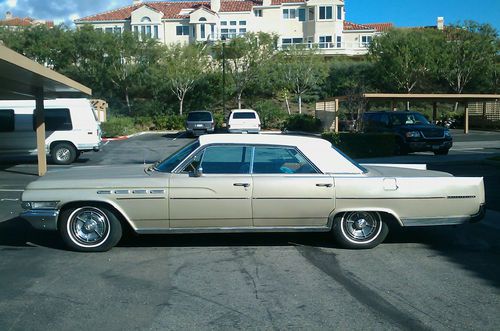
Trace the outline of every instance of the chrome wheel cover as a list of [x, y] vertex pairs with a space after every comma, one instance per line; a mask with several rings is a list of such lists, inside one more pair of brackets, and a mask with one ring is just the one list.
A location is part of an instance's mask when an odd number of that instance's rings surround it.
[[382, 227], [382, 222], [379, 214], [372, 212], [357, 211], [355, 212], [350, 212], [343, 215], [341, 225], [341, 230], [346, 238], [353, 243], [368, 243], [374, 240], [380, 234]]
[[65, 162], [69, 161], [71, 157], [71, 153], [70, 149], [66, 148], [58, 148], [56, 151], [56, 159], [60, 162]]
[[83, 207], [75, 210], [70, 216], [67, 225], [67, 229], [70, 239], [76, 244], [82, 247], [94, 247], [98, 246], [108, 238], [110, 231], [110, 223], [106, 214], [98, 208], [92, 207]]

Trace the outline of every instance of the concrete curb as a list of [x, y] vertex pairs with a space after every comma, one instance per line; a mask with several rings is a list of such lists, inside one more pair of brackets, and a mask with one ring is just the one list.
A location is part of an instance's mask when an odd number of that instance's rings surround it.
[[107, 141], [116, 141], [125, 140], [134, 137], [146, 134], [176, 134], [182, 132], [180, 131], [141, 131], [143, 132], [138, 132], [130, 135], [118, 136], [116, 137], [102, 138], [102, 141], [106, 142]]

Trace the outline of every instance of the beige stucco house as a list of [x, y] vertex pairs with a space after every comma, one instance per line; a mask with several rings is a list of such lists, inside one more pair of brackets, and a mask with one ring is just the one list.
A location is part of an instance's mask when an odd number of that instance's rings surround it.
[[130, 6], [82, 18], [75, 21], [77, 27], [90, 23], [95, 28], [107, 33], [121, 33], [126, 30], [132, 31], [141, 36], [154, 38], [165, 44], [182, 42], [186, 43], [223, 40], [250, 32], [264, 32], [277, 34], [279, 38], [279, 47], [285, 47], [294, 44], [303, 44], [318, 47], [324, 55], [361, 55], [367, 53], [367, 48], [374, 37], [392, 27], [391, 23], [369, 24], [356, 24], [346, 20], [344, 0], [222, 0], [202, 1], [169, 1], [143, 2], [139, 0], [134, 0]]

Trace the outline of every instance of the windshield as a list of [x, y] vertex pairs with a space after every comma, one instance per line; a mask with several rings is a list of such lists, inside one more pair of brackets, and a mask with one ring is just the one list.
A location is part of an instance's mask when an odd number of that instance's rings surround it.
[[200, 146], [199, 142], [195, 141], [183, 147], [162, 161], [157, 163], [154, 167], [154, 170], [162, 172], [171, 172], [179, 164], [189, 155], [196, 149]]
[[413, 125], [430, 124], [428, 120], [421, 114], [417, 113], [411, 113], [403, 114], [405, 113], [400, 113], [398, 114], [390, 114], [390, 122], [393, 126], [404, 125]]
[[210, 112], [191, 112], [188, 114], [187, 121], [212, 121], [212, 116]]

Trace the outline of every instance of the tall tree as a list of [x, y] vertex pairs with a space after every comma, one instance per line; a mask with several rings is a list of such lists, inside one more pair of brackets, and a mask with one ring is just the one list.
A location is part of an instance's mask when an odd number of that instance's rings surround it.
[[179, 44], [175, 44], [165, 48], [161, 61], [161, 69], [160, 73], [167, 83], [170, 90], [175, 94], [179, 101], [179, 114], [183, 115], [183, 105], [186, 94], [194, 88], [199, 81], [204, 79], [205, 75], [209, 70], [209, 58], [206, 49], [206, 45], [200, 44], [183, 45]]
[[214, 48], [215, 55], [222, 67], [223, 65], [233, 85], [237, 103], [240, 110], [242, 106], [242, 96], [244, 92], [248, 87], [257, 82], [263, 65], [268, 62], [276, 51], [276, 36], [258, 32], [260, 33], [248, 33], [243, 36], [232, 39], [224, 45], [221, 43]]
[[282, 51], [276, 59], [277, 72], [282, 78], [282, 82], [287, 90], [295, 94], [298, 103], [299, 113], [302, 113], [302, 99], [305, 94], [316, 88], [323, 83], [328, 74], [328, 68], [322, 57], [314, 50], [299, 46], [290, 47]]

